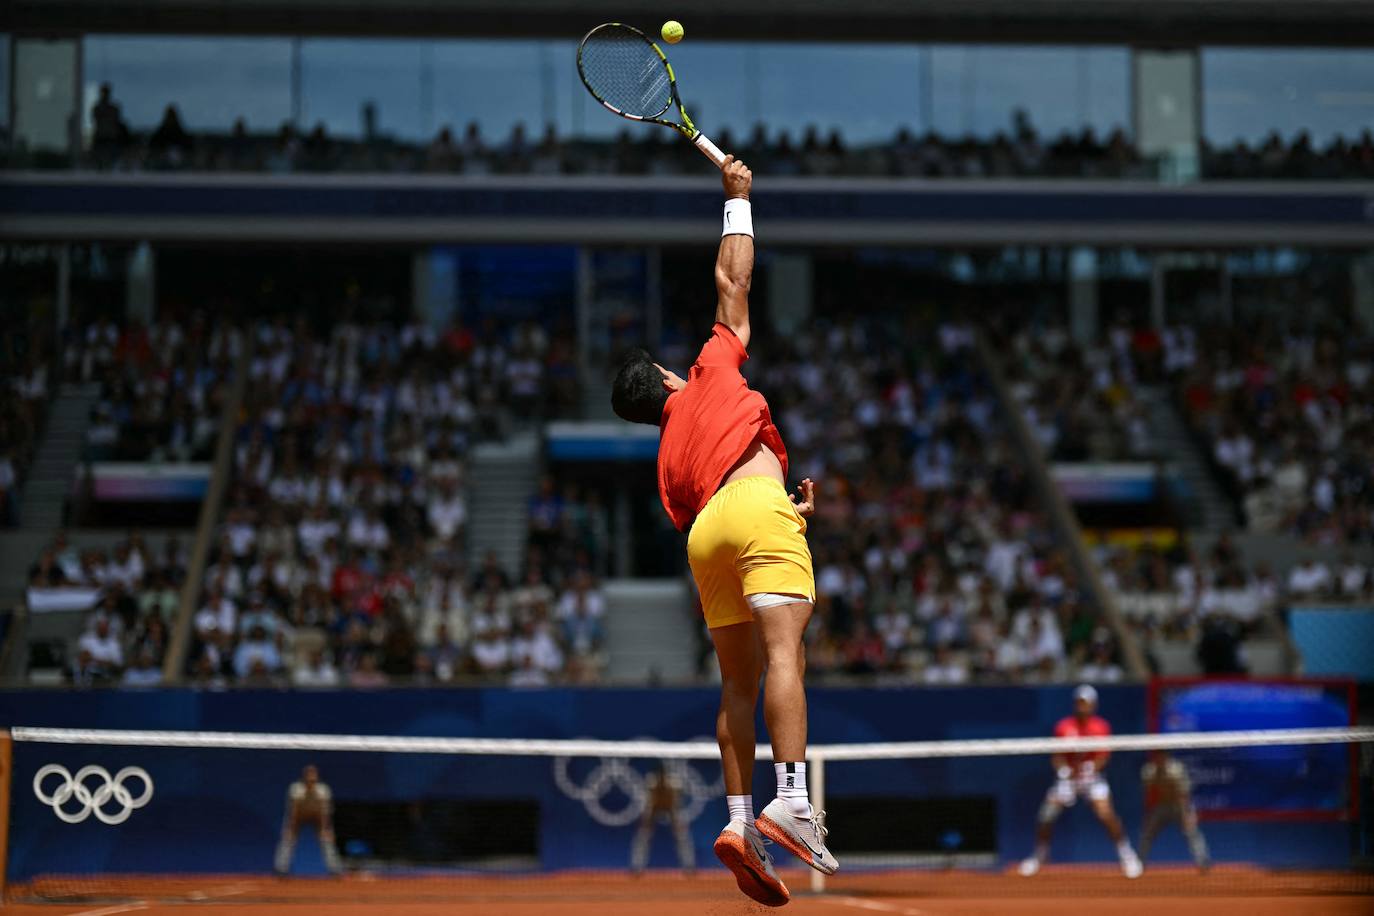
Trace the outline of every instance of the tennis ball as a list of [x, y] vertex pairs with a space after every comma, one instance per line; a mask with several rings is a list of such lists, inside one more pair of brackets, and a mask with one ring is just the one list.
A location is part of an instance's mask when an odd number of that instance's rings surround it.
[[671, 20], [664, 23], [661, 30], [661, 34], [664, 40], [671, 44], [675, 44], [682, 40], [684, 36], [684, 30], [682, 25], [676, 20]]

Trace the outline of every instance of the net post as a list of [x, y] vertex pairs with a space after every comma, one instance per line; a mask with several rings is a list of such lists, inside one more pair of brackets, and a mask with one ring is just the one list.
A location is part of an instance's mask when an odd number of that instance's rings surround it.
[[9, 730], [0, 730], [0, 906], [4, 902], [7, 889], [6, 880], [8, 869], [8, 846], [10, 822], [10, 800], [13, 765], [13, 741]]
[[[824, 809], [825, 799], [825, 756], [817, 753], [813, 750], [808, 770], [808, 783], [810, 790], [811, 802], [815, 810], [820, 811]], [[813, 868], [810, 875], [810, 885], [813, 893], [823, 893], [825, 889], [826, 876]]]

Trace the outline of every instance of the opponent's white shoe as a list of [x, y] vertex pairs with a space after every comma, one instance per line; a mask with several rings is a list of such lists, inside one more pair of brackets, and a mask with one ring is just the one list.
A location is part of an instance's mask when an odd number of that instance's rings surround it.
[[1133, 851], [1120, 856], [1120, 863], [1123, 875], [1129, 879], [1135, 879], [1140, 877], [1143, 873], [1143, 864], [1137, 854], [1136, 855]]
[[757, 831], [740, 819], [730, 820], [715, 842], [714, 851], [717, 857], [735, 876], [739, 889], [752, 899], [767, 906], [778, 907], [790, 902], [790, 893], [774, 870], [771, 856], [764, 847], [762, 838]]
[[765, 807], [756, 821], [757, 828], [765, 836], [795, 855], [809, 866], [826, 875], [833, 875], [839, 868], [838, 862], [826, 847], [825, 840], [828, 833], [824, 823], [825, 812], [816, 812], [811, 818], [800, 818], [791, 814], [782, 799], [776, 798]]
[[1024, 877], [1030, 877], [1036, 875], [1039, 871], [1042, 863], [1040, 859], [1034, 856], [1023, 859], [1018, 868], [1019, 874]]

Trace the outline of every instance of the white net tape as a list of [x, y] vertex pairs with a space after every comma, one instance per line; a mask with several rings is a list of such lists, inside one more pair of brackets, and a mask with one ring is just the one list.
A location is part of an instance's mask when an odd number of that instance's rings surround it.
[[[260, 750], [358, 751], [424, 754], [693, 759], [718, 759], [718, 745], [709, 741], [672, 742], [641, 740], [615, 741], [580, 739], [544, 740], [187, 731], [157, 731], [16, 727], [10, 730], [13, 741], [43, 743]], [[1020, 738], [811, 745], [806, 754], [811, 760], [873, 760], [931, 757], [956, 757], [1047, 754], [1102, 751], [1135, 751], [1374, 742], [1374, 726], [1123, 735], [1100, 738]], [[769, 760], [772, 750], [760, 744], [757, 757]]]

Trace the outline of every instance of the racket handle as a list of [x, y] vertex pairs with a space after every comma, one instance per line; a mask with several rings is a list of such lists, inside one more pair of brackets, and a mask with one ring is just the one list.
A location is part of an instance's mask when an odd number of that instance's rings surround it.
[[717, 168], [723, 168], [726, 156], [713, 142], [702, 133], [699, 133], [693, 140], [694, 145], [714, 163]]

